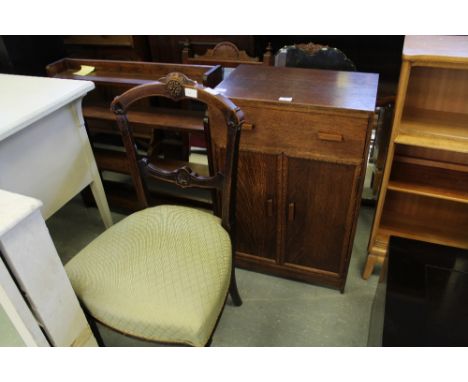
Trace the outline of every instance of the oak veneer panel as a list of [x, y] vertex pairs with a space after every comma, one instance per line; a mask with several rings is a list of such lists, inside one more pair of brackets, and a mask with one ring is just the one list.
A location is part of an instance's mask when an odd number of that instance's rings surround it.
[[[288, 175], [287, 196], [287, 206], [292, 203], [294, 207], [293, 216], [285, 216], [287, 220], [284, 263], [300, 265], [339, 274], [343, 259], [343, 253], [346, 252], [349, 234], [349, 227], [347, 223], [352, 212], [352, 199], [354, 178], [356, 169], [354, 166], [293, 158], [287, 158]], [[285, 214], [289, 215], [289, 207]]]
[[245, 254], [249, 254], [259, 257], [275, 260], [277, 256], [277, 210], [279, 201], [277, 191], [279, 179], [279, 156], [252, 152], [241, 151], [239, 155], [238, 172], [237, 213], [237, 221], [241, 223], [237, 225], [237, 251]]
[[246, 122], [253, 125], [253, 130], [242, 132], [241, 141], [244, 147], [266, 147], [271, 150], [288, 153], [303, 152], [312, 152], [316, 155], [326, 155], [343, 159], [354, 159], [359, 162], [361, 160], [367, 131], [365, 118], [352, 118], [345, 116], [331, 114], [327, 115], [303, 112], [285, 113], [281, 110], [265, 108], [253, 108], [240, 104], [245, 116]]
[[240, 65], [235, 71], [216, 88], [232, 100], [246, 100], [278, 103], [279, 97], [292, 97], [292, 103], [282, 102], [283, 107], [296, 107], [300, 105], [311, 107], [365, 112], [374, 113], [375, 109], [378, 75], [366, 73], [330, 71], [321, 70], [278, 67], [261, 67], [246, 65]]
[[[342, 115], [304, 112], [303, 111], [286, 113], [282, 110], [265, 107], [253, 107], [245, 106], [242, 101], [238, 103], [244, 113], [248, 129], [244, 128], [241, 135], [241, 144], [243, 148], [257, 150], [262, 149], [271, 153], [300, 154], [312, 157], [321, 157], [325, 159], [350, 162], [359, 165], [362, 161], [367, 131], [367, 119], [362, 117], [347, 117]], [[214, 130], [214, 140], [225, 146], [226, 137], [221, 130]], [[213, 124], [222, 124], [223, 116], [218, 113], [212, 113], [210, 117]]]

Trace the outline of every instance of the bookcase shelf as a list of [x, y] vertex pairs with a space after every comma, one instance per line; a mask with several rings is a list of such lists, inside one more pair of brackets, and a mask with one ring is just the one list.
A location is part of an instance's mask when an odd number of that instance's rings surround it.
[[[155, 112], [143, 111], [129, 111], [127, 115], [128, 119], [132, 126], [139, 125], [151, 128], [169, 129], [177, 131], [189, 132], [193, 133], [199, 132], [203, 133], [203, 122], [204, 112], [200, 111], [163, 108], [158, 108]], [[85, 106], [83, 110], [84, 117], [88, 119], [96, 119], [115, 122], [115, 116], [108, 106]]]
[[406, 36], [404, 45], [402, 66], [396, 103], [394, 122], [380, 194], [368, 247], [369, 254], [362, 277], [368, 279], [376, 263], [383, 263], [386, 255], [389, 236], [396, 236], [466, 249], [468, 248], [468, 101], [468, 36]]
[[396, 136], [395, 143], [418, 146], [437, 149], [444, 149], [457, 152], [468, 153], [468, 114], [418, 109], [411, 109], [405, 113], [399, 127], [398, 135]]
[[424, 196], [436, 198], [458, 202], [463, 203], [468, 203], [468, 192], [458, 192], [450, 191], [440, 187], [434, 187], [411, 183], [400, 182], [396, 181], [389, 181], [388, 185], [388, 189], [393, 191], [411, 194]]
[[466, 232], [452, 232], [448, 233], [436, 227], [428, 227], [424, 225], [402, 222], [397, 219], [383, 222], [378, 232], [381, 242], [384, 242], [387, 247], [390, 236], [395, 236], [399, 237], [424, 241], [435, 244], [446, 245], [463, 249], [468, 249], [468, 239], [466, 236]]

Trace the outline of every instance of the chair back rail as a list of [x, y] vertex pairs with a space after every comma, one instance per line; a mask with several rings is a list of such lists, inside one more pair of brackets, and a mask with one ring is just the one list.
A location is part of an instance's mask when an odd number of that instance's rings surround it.
[[[191, 80], [182, 73], [173, 72], [155, 82], [137, 86], [116, 97], [111, 104], [111, 108], [116, 117], [118, 126], [130, 164], [130, 170], [137, 194], [142, 209], [149, 206], [148, 200], [149, 196], [145, 176], [149, 176], [164, 181], [173, 183], [182, 188], [188, 188], [192, 187], [217, 190], [221, 192], [221, 207], [220, 215], [223, 227], [230, 233], [233, 228], [234, 222], [238, 153], [241, 127], [244, 121], [243, 111], [224, 96], [216, 93], [211, 89]], [[225, 119], [227, 128], [227, 139], [225, 165], [215, 174], [210, 170], [211, 176], [201, 176], [186, 165], [171, 171], [159, 167], [146, 157], [139, 160], [131, 126], [128, 122], [127, 111], [134, 102], [149, 97], [164, 97], [177, 102], [186, 99], [195, 99], [211, 107], [216, 108], [221, 111]], [[211, 137], [210, 131], [209, 120], [205, 118], [204, 128], [206, 137]]]

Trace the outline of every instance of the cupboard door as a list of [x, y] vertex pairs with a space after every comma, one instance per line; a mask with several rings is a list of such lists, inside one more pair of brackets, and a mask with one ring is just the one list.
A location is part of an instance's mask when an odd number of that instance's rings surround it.
[[285, 166], [287, 173], [286, 216], [286, 232], [284, 254], [284, 263], [308, 267], [339, 274], [342, 270], [342, 265], [347, 253], [352, 222], [356, 183], [357, 166], [287, 157]]
[[[281, 155], [273, 155], [241, 150], [239, 153], [236, 209], [237, 229], [237, 252], [262, 258], [276, 260], [278, 203], [277, 192], [279, 176], [281, 169]], [[221, 149], [219, 158], [224, 158], [224, 149]]]
[[277, 211], [278, 201], [277, 194], [278, 177], [280, 169], [280, 156], [244, 151], [240, 151], [239, 158], [237, 193], [237, 251], [243, 253], [270, 259], [276, 259], [277, 235]]

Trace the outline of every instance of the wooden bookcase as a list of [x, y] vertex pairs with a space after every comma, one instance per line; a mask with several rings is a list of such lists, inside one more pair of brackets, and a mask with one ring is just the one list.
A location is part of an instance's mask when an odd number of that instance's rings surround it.
[[[97, 87], [83, 99], [83, 112], [98, 167], [102, 175], [112, 173], [112, 180], [103, 176], [104, 186], [111, 206], [130, 211], [140, 209], [133, 186], [118, 179], [126, 179], [130, 173], [128, 163], [114, 115], [110, 108], [110, 104], [114, 98], [132, 87], [157, 80], [171, 72], [180, 72], [206, 86], [214, 87], [222, 80], [222, 70], [220, 66], [171, 64], [147, 62], [80, 59], [65, 58], [46, 66], [49, 77], [93, 81]], [[128, 118], [140, 149], [145, 150], [156, 142], [156, 134], [163, 131], [169, 131], [178, 139], [165, 139], [176, 141], [181, 137], [183, 145], [178, 142], [166, 145], [162, 148], [163, 156], [167, 163], [168, 168], [178, 167], [177, 159], [188, 160], [188, 135], [196, 135], [204, 137], [204, 127], [205, 107], [195, 101], [185, 101], [180, 104], [162, 100], [137, 101], [128, 113]], [[162, 201], [171, 201], [177, 191], [171, 190], [167, 192], [159, 190], [157, 197]], [[85, 76], [75, 74], [83, 65], [94, 67], [93, 71]], [[202, 174], [208, 174], [208, 166], [200, 166], [195, 163], [190, 166]], [[204, 205], [205, 196], [200, 199], [195, 196], [194, 203]], [[183, 202], [189, 199], [179, 193]], [[179, 158], [181, 150], [186, 153]]]
[[368, 248], [369, 253], [362, 277], [368, 279], [376, 263], [382, 263], [387, 253], [388, 242], [391, 235], [400, 237], [420, 240], [464, 249], [468, 249], [468, 43], [468, 36], [406, 36], [403, 50], [403, 58], [392, 133], [381, 191]]

